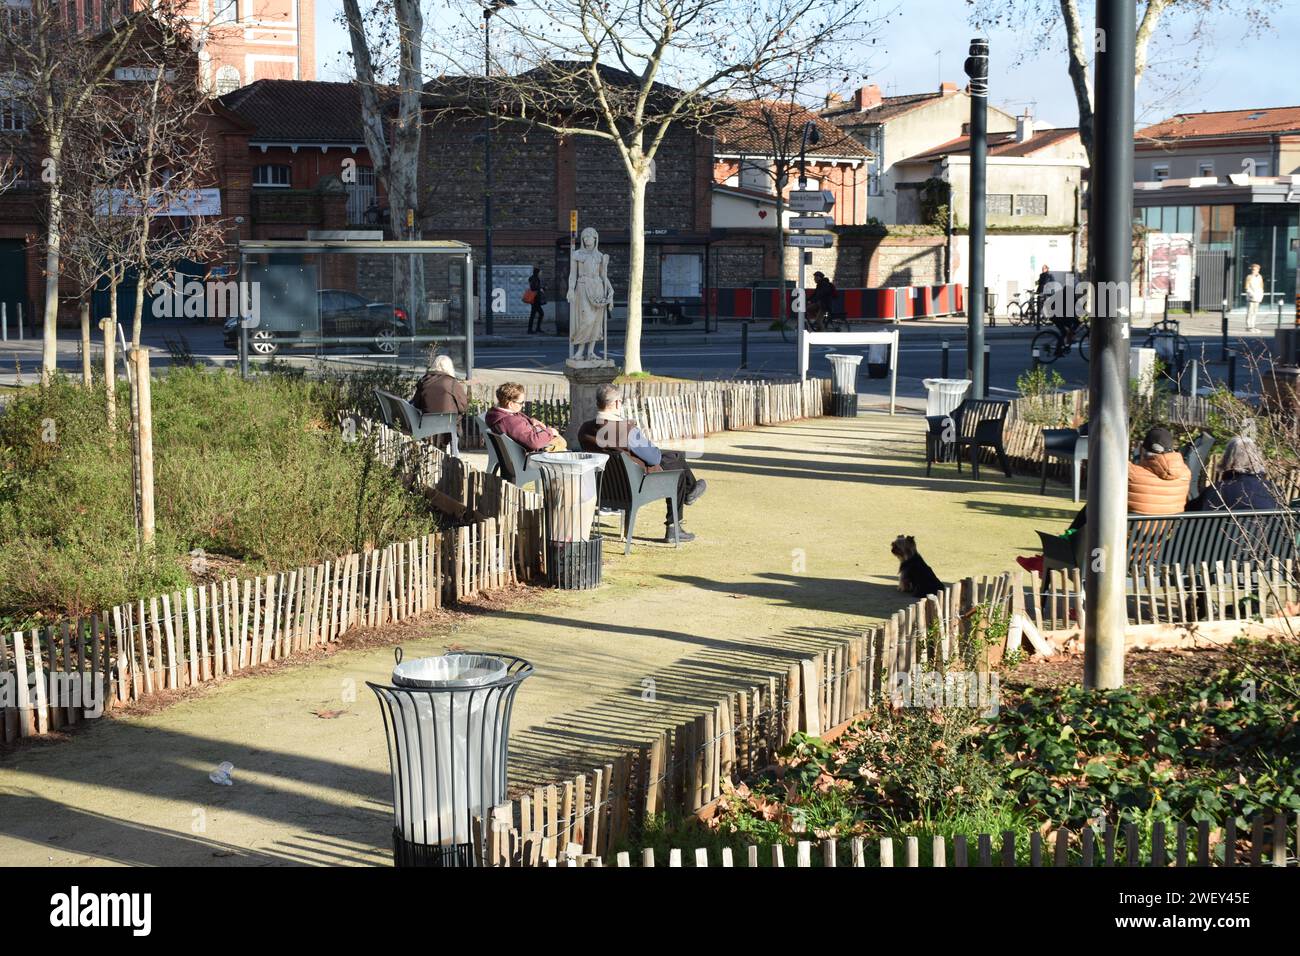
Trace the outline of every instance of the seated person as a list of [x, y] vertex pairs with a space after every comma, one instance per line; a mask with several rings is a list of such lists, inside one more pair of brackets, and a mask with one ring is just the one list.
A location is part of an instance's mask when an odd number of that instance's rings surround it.
[[447, 413], [464, 414], [468, 406], [468, 397], [465, 385], [456, 378], [454, 366], [451, 358], [444, 354], [435, 357], [429, 370], [417, 383], [412, 404], [423, 413]]
[[[680, 526], [685, 506], [698, 500], [705, 492], [708, 483], [696, 478], [686, 464], [685, 456], [681, 452], [660, 450], [645, 436], [636, 423], [623, 419], [621, 391], [615, 385], [605, 384], [598, 387], [596, 395], [597, 409], [596, 418], [583, 424], [578, 431], [578, 442], [585, 451], [612, 454], [627, 452], [643, 464], [649, 472], [676, 471], [682, 473], [678, 484], [677, 507], [679, 518], [677, 531], [680, 541], [691, 541], [695, 537]], [[669, 505], [666, 515], [665, 541], [673, 541], [672, 510]]]
[[[1128, 463], [1128, 514], [1171, 515], [1188, 510], [1187, 497], [1190, 486], [1191, 474], [1181, 455], [1174, 447], [1174, 439], [1168, 429], [1158, 426], [1149, 430], [1141, 443], [1139, 463]], [[1084, 534], [1088, 507], [1084, 506], [1061, 536]], [[1016, 559], [1022, 568], [1032, 572], [1041, 572], [1044, 568], [1042, 554], [1029, 557], [1020, 556]]]
[[1222, 456], [1217, 482], [1206, 489], [1186, 507], [1188, 511], [1238, 511], [1273, 510], [1280, 507], [1276, 492], [1266, 476], [1264, 457], [1257, 444], [1251, 438], [1239, 436], [1229, 440]]
[[1175, 445], [1173, 437], [1168, 429], [1158, 426], [1149, 430], [1141, 444], [1138, 463], [1130, 462], [1128, 466], [1128, 510], [1130, 514], [1153, 515], [1181, 514], [1186, 508], [1192, 474]]
[[506, 382], [496, 389], [497, 404], [486, 413], [485, 422], [492, 432], [510, 437], [519, 444], [529, 453], [544, 451], [550, 452], [567, 450], [567, 443], [556, 429], [526, 415], [522, 411], [525, 398], [525, 389], [520, 383]]
[[[429, 370], [416, 385], [412, 403], [422, 414], [451, 413], [462, 417], [468, 408], [468, 395], [465, 385], [456, 378], [453, 360], [445, 354], [435, 356]], [[450, 443], [451, 435], [441, 434], [433, 438], [436, 448], [445, 449]]]

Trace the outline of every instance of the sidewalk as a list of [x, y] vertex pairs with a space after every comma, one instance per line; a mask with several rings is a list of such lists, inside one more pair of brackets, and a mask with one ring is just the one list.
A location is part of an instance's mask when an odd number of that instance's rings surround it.
[[[401, 641], [407, 657], [439, 653], [450, 646], [522, 655], [538, 669], [519, 691], [511, 728], [511, 786], [525, 788], [591, 767], [712, 705], [722, 692], [750, 684], [904, 606], [888, 545], [899, 532], [916, 535], [923, 553], [945, 580], [1012, 568], [1014, 555], [1038, 547], [1034, 528], [1064, 526], [1075, 509], [1059, 484], [1039, 497], [1036, 478], [1007, 479], [988, 469], [979, 483], [947, 466], [924, 478], [922, 423], [916, 415], [870, 415], [849, 420], [825, 418], [710, 437], [698, 470], [710, 488], [685, 522], [699, 539], [679, 549], [638, 537], [631, 557], [609, 546], [603, 587], [591, 593], [530, 589], [506, 607], [457, 617], [449, 628], [418, 621]], [[0, 759], [0, 858], [11, 865], [122, 864], [387, 864], [391, 858], [391, 789], [384, 732], [367, 680], [386, 680], [394, 663], [391, 645], [332, 653], [320, 661], [224, 682], [151, 715], [101, 721], [67, 742], [25, 747]], [[210, 784], [207, 774], [224, 759], [234, 763], [233, 788]], [[662, 531], [660, 514], [650, 513], [638, 525], [642, 536]]]

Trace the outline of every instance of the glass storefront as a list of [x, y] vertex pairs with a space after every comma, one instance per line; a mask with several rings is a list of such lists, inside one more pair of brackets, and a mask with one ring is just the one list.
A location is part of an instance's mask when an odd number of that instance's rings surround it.
[[1284, 315], [1291, 315], [1296, 291], [1297, 247], [1300, 243], [1300, 228], [1297, 224], [1297, 206], [1285, 203], [1258, 203], [1237, 205], [1192, 205], [1147, 207], [1135, 210], [1135, 220], [1153, 230], [1168, 233], [1190, 233], [1196, 237], [1197, 250], [1222, 250], [1230, 253], [1234, 276], [1234, 308], [1245, 308], [1244, 277], [1251, 263], [1260, 263], [1265, 282], [1265, 311], [1275, 312], [1280, 301]]

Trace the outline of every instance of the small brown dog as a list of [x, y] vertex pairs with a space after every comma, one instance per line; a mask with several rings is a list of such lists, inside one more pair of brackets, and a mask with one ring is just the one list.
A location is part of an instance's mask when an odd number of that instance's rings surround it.
[[898, 590], [902, 592], [911, 594], [915, 597], [920, 598], [937, 593], [945, 587], [934, 572], [917, 551], [915, 537], [900, 534], [891, 545], [891, 552], [900, 562]]

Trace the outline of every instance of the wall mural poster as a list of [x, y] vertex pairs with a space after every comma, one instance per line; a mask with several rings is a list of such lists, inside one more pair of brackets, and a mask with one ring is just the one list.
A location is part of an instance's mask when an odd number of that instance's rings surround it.
[[1193, 236], [1188, 233], [1157, 233], [1147, 234], [1148, 289], [1150, 295], [1162, 295], [1177, 300], [1190, 300], [1192, 296], [1193, 252]]

